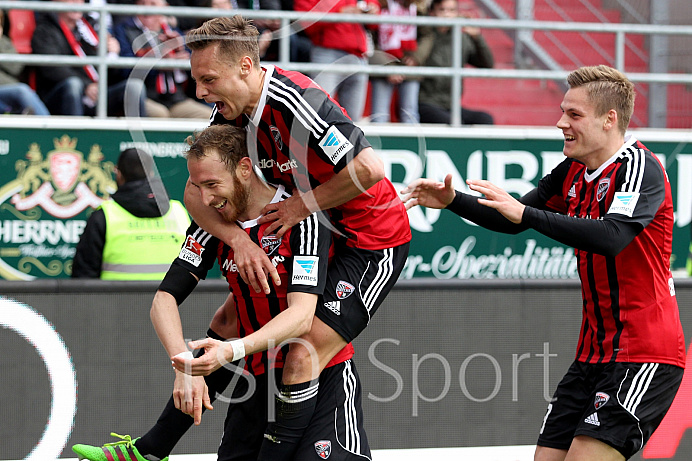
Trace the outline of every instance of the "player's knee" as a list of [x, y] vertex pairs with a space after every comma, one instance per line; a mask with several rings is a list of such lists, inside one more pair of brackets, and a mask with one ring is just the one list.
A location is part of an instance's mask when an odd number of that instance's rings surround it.
[[295, 384], [309, 381], [318, 377], [321, 370], [320, 363], [320, 359], [314, 347], [309, 343], [303, 341], [291, 343], [289, 351], [284, 360], [283, 377], [284, 384]]

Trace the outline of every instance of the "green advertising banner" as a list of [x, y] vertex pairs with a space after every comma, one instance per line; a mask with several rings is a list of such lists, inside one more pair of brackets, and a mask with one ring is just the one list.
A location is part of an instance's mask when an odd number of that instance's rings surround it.
[[[27, 280], [45, 277], [69, 277], [75, 248], [90, 213], [115, 190], [114, 168], [119, 152], [127, 147], [140, 147], [154, 155], [158, 171], [171, 197], [181, 201], [187, 174], [183, 153], [186, 147], [185, 138], [195, 130], [204, 128], [205, 122], [97, 120], [7, 118], [0, 120], [0, 279]], [[389, 126], [364, 128], [369, 139], [384, 162], [387, 174], [399, 190], [420, 176], [441, 180], [451, 172], [455, 188], [466, 192], [466, 178], [487, 179], [519, 197], [534, 187], [538, 180], [562, 160], [562, 134], [555, 128], [433, 128]], [[448, 212], [416, 207], [409, 214], [414, 239], [402, 278], [431, 277], [443, 279], [568, 279], [577, 278], [573, 250], [531, 231], [514, 236], [489, 232]], [[676, 213], [672, 265], [678, 276], [682, 274], [689, 244], [692, 204], [692, 133], [668, 130], [633, 132], [663, 161], [671, 182]]]

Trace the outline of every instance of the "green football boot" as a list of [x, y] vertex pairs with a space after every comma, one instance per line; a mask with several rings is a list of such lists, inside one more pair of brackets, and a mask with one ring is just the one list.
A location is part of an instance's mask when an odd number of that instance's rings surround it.
[[[104, 444], [103, 447], [98, 447], [81, 444], [74, 445], [72, 449], [78, 456], [79, 460], [100, 461], [157, 461], [158, 458], [142, 456], [134, 445], [137, 439], [134, 440], [128, 435], [123, 436], [112, 432], [111, 436], [120, 438], [120, 441], [111, 443]], [[168, 457], [166, 457], [159, 461], [168, 461]]]

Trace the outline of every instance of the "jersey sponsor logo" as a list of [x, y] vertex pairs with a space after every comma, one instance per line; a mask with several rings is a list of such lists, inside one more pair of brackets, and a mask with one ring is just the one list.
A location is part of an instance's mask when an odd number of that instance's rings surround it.
[[586, 418], [585, 418], [584, 422], [592, 425], [599, 426], [601, 424], [596, 413], [595, 412], [589, 416]]
[[270, 131], [277, 147], [280, 150], [284, 149], [283, 148], [283, 143], [279, 129], [276, 126], [270, 125]]
[[191, 236], [188, 235], [184, 244], [179, 254], [180, 259], [189, 263], [198, 268], [202, 260], [202, 254], [205, 248]]
[[353, 292], [355, 288], [353, 285], [345, 281], [342, 280], [337, 283], [336, 289], [336, 294], [338, 299], [342, 300], [348, 298]]
[[631, 218], [639, 198], [639, 193], [621, 192], [616, 192], [612, 202], [608, 211], [608, 215], [613, 213], [625, 215]]
[[328, 459], [331, 454], [331, 441], [327, 440], [321, 440], [314, 443], [314, 445], [317, 455], [322, 459]]
[[569, 196], [567, 197], [576, 197], [576, 188], [574, 184], [573, 184], [569, 190], [567, 195]]
[[601, 408], [609, 401], [610, 397], [607, 393], [599, 392], [597, 392], [595, 396], [594, 405], [595, 409], [597, 410]]
[[226, 259], [222, 265], [222, 270], [227, 271], [234, 272], [238, 272], [238, 268], [236, 264], [234, 263], [233, 259]]
[[330, 301], [325, 303], [324, 302], [324, 306], [331, 311], [336, 315], [340, 315], [340, 301]]
[[293, 159], [290, 160], [282, 164], [278, 164], [274, 159], [260, 159], [257, 166], [261, 169], [266, 169], [277, 168], [282, 174], [290, 170], [298, 167], [297, 162]]
[[318, 267], [319, 257], [311, 256], [302, 256], [300, 257], [294, 257], [293, 264], [293, 268], [292, 283], [300, 285], [317, 286], [318, 278]]
[[597, 188], [597, 201], [601, 201], [606, 194], [609, 188], [610, 182], [610, 178], [605, 178], [600, 180], [598, 185]]
[[319, 143], [319, 145], [332, 163], [336, 165], [341, 159], [345, 155], [353, 149], [353, 145], [351, 143], [335, 126], [331, 126], [325, 135]]
[[275, 236], [263, 236], [260, 240], [261, 247], [268, 256], [275, 252], [278, 247], [279, 247], [281, 243], [281, 239]]

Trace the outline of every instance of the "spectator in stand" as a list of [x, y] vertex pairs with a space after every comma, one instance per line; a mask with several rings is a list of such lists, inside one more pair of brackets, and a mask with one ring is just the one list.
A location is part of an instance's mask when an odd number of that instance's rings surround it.
[[[114, 34], [120, 45], [121, 55], [125, 57], [152, 57], [164, 59], [174, 59], [189, 60], [189, 53], [184, 46], [184, 38], [179, 30], [170, 26], [165, 15], [136, 15], [117, 25]], [[150, 69], [146, 76], [145, 83], [147, 92], [146, 107], [147, 114], [151, 117], [198, 118], [209, 119], [212, 108], [187, 96], [184, 85], [189, 81], [186, 73], [178, 69]], [[165, 0], [137, 0], [136, 4], [141, 6], [160, 7], [166, 6]]]
[[[362, 24], [340, 22], [334, 23], [318, 22], [308, 25], [305, 31], [312, 42], [311, 62], [322, 64], [334, 64], [367, 65], [369, 56], [373, 52], [371, 40]], [[338, 98], [339, 103], [346, 111], [349, 116], [355, 123], [362, 118], [367, 94], [368, 75], [360, 72], [349, 75], [330, 72], [322, 72], [312, 77], [316, 83], [332, 96]], [[324, 2], [316, 0], [294, 0], [294, 8], [298, 11], [304, 11], [328, 13], [363, 14], [379, 14], [380, 8], [378, 0], [335, 0], [331, 2]]]
[[[32, 89], [27, 85], [19, 80], [25, 65], [21, 63], [0, 62], [0, 113], [27, 114], [45, 116], [51, 115], [48, 110], [40, 99]], [[0, 53], [7, 54], [17, 54], [16, 50], [10, 38], [4, 35], [4, 12], [0, 9]]]
[[[98, 85], [99, 75], [94, 65], [85, 65], [81, 67], [57, 66], [37, 66], [36, 77], [38, 94], [53, 115], [95, 115], [99, 94]], [[83, 16], [83, 12], [73, 11], [48, 13], [38, 16], [36, 27], [32, 39], [33, 54], [60, 55], [97, 56], [99, 37], [93, 26]], [[109, 73], [109, 82], [115, 82], [109, 85], [107, 95], [108, 115], [114, 116], [133, 115], [139, 116], [145, 114], [144, 103], [143, 82], [135, 80], [130, 82], [118, 79], [120, 72], [116, 68]], [[117, 40], [108, 35], [108, 53], [117, 55], [120, 50]], [[67, 3], [83, 4], [85, 0], [52, 0]], [[139, 103], [133, 107], [125, 107], [125, 101], [135, 101]]]
[[[390, 110], [394, 88], [398, 89], [399, 103], [399, 120], [403, 123], [419, 123], [418, 99], [420, 83], [418, 77], [408, 77], [398, 74], [392, 69], [392, 74], [385, 77], [372, 77], [372, 108], [371, 123], [390, 123]], [[400, 24], [382, 23], [376, 27], [376, 38], [377, 48], [370, 60], [371, 64], [385, 64], [409, 66], [415, 66], [416, 62], [411, 55], [417, 49], [417, 27], [413, 24]], [[381, 0], [381, 16], [416, 17], [417, 13], [417, 5], [411, 0]]]
[[[421, 123], [442, 123], [449, 124], [451, 120], [451, 79], [447, 77], [424, 77], [420, 84], [419, 105], [420, 119]], [[428, 67], [452, 67], [452, 28], [448, 26], [430, 28], [421, 28], [415, 60], [420, 65]], [[468, 64], [481, 68], [492, 68], [494, 64], [493, 54], [482, 36], [479, 27], [467, 27], [463, 29], [462, 46], [462, 65]], [[465, 17], [471, 17], [476, 6], [468, 2], [458, 4], [456, 0], [433, 0], [430, 7], [430, 16], [449, 18], [455, 18], [459, 16], [461, 8]], [[472, 110], [462, 106], [461, 111], [462, 124], [493, 124], [494, 120], [490, 114], [482, 111]]]
[[179, 201], [169, 199], [162, 182], [153, 176], [154, 164], [152, 157], [142, 150], [131, 148], [120, 153], [116, 170], [116, 181], [118, 188], [109, 200], [103, 202], [100, 207], [91, 214], [77, 246], [72, 269], [72, 278], [100, 278], [106, 280], [161, 280], [178, 254], [190, 222], [187, 212]]

